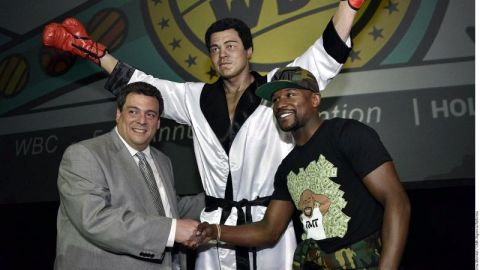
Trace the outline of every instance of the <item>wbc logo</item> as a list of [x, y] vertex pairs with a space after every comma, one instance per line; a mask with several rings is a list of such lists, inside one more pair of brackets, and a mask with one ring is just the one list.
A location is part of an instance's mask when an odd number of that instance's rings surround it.
[[[219, 19], [227, 17], [234, 17], [243, 20], [251, 29], [253, 38], [254, 50], [253, 56], [250, 62], [252, 69], [264, 74], [276, 67], [283, 66], [301, 54], [320, 37], [324, 28], [332, 17], [338, 6], [338, 0], [326, 1], [292, 0], [257, 0], [253, 1], [239, 0], [177, 1], [144, 0], [143, 5], [144, 19], [151, 38], [160, 54], [173, 69], [185, 80], [212, 82], [218, 78], [211, 66], [209, 58], [204, 41], [204, 33], [211, 23]], [[366, 1], [358, 12], [352, 34], [354, 47], [351, 56], [343, 69], [362, 67], [377, 56], [399, 31], [400, 26], [411, 6], [410, 0], [398, 0], [378, 1]]]

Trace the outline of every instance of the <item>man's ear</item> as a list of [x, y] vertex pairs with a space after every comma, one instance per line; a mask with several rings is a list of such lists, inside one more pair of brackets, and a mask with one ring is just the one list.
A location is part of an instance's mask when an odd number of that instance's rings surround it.
[[312, 103], [313, 107], [318, 108], [320, 105], [321, 101], [321, 97], [320, 93], [313, 93], [312, 98]]
[[253, 52], [253, 47], [251, 47], [247, 49], [247, 59], [249, 59], [250, 60], [252, 56]]
[[119, 119], [121, 115], [121, 111], [117, 108], [116, 113], [116, 121], [118, 124], [118, 119]]

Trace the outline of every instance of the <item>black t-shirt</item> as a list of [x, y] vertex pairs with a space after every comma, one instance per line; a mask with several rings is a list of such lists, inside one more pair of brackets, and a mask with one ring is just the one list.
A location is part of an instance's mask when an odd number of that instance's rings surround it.
[[272, 197], [277, 200], [287, 200], [292, 201], [298, 210], [302, 212], [301, 217], [304, 228], [303, 239], [310, 238], [317, 240], [321, 248], [327, 252], [331, 252], [365, 238], [380, 228], [383, 216], [383, 208], [368, 191], [361, 180], [368, 174], [384, 163], [392, 159], [374, 130], [358, 121], [349, 119], [334, 118], [330, 120], [324, 120], [322, 124], [307, 143], [301, 146], [296, 146], [284, 159], [280, 165], [275, 176], [275, 190]]

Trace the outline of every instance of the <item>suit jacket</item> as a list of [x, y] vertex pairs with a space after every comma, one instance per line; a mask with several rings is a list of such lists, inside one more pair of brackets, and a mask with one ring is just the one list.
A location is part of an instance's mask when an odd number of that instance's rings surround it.
[[[107, 134], [71, 145], [65, 152], [59, 168], [58, 183], [60, 202], [57, 220], [57, 243], [55, 269], [171, 269], [172, 257], [166, 245], [171, 227], [172, 219], [159, 215], [154, 205], [152, 197], [138, 166], [114, 129], [113, 130]], [[171, 163], [168, 157], [152, 147], [151, 154], [164, 184], [174, 219], [180, 216], [179, 209], [184, 210], [197, 218], [204, 205], [202, 196], [177, 201]]]

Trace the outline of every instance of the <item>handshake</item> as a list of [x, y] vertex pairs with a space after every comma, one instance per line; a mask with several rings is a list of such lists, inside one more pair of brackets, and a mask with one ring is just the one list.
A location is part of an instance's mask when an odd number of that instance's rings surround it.
[[220, 240], [221, 232], [220, 225], [216, 224], [210, 224], [206, 222], [200, 223], [197, 221], [189, 219], [178, 219], [176, 225], [175, 242], [179, 243], [193, 249], [198, 247], [199, 245], [203, 245], [208, 243], [212, 240]]

